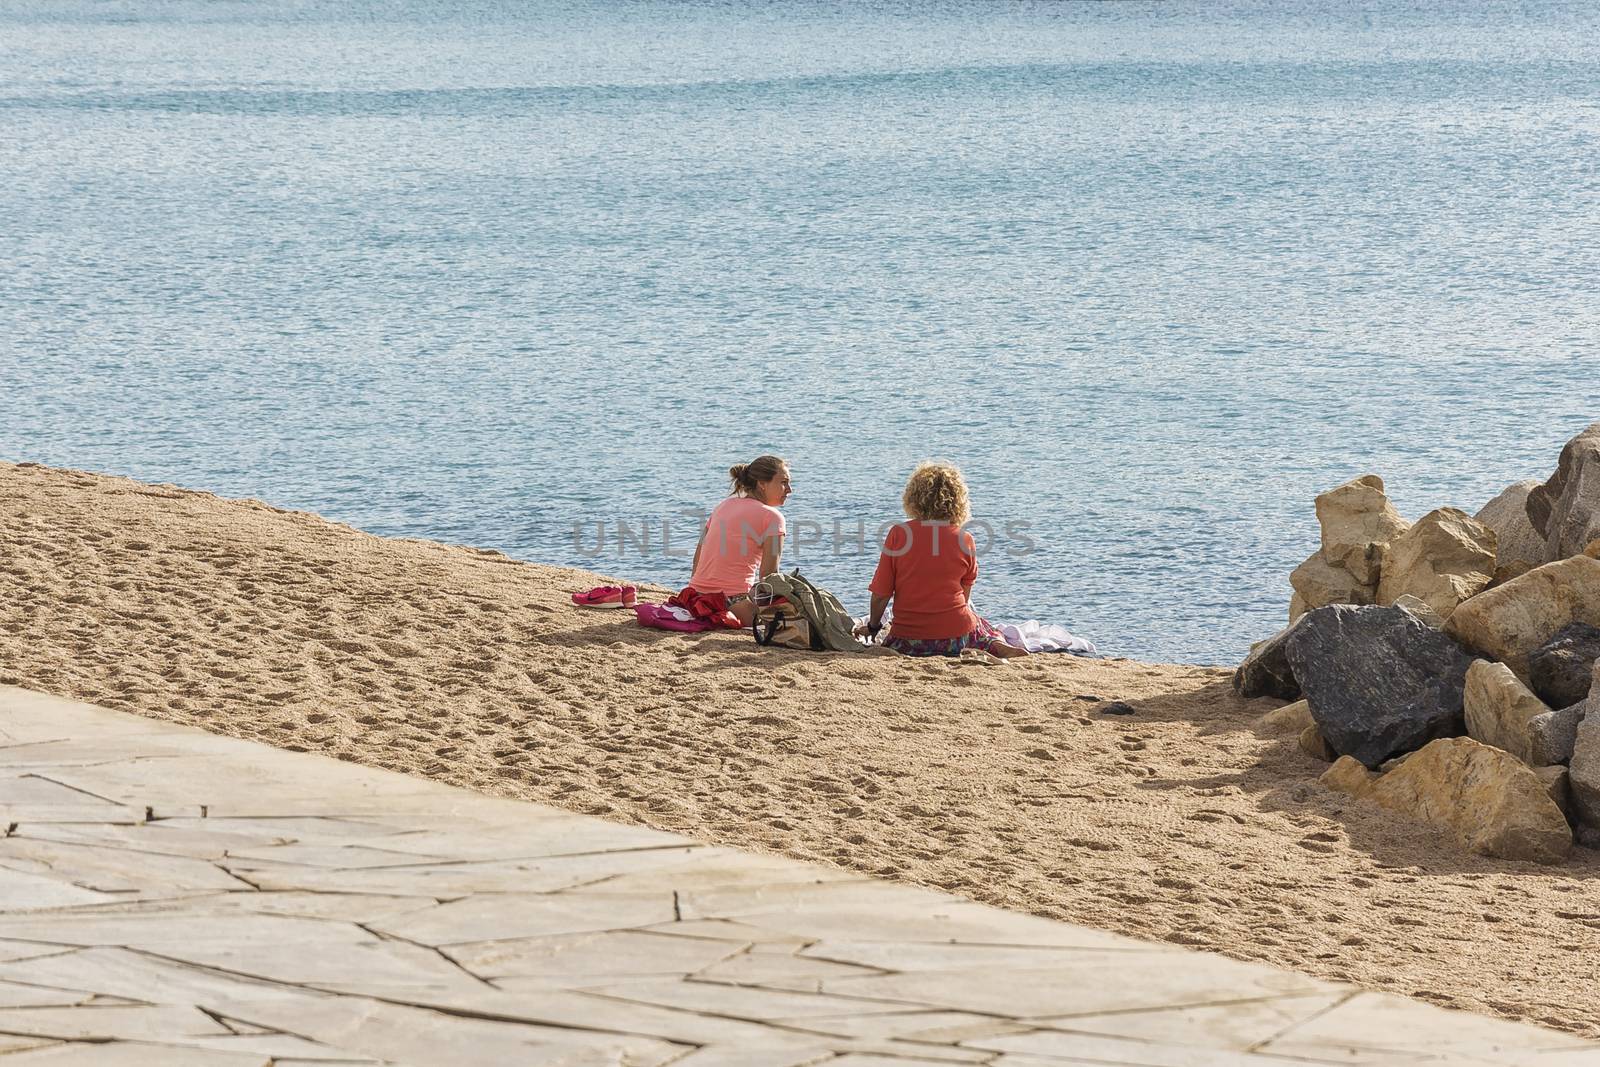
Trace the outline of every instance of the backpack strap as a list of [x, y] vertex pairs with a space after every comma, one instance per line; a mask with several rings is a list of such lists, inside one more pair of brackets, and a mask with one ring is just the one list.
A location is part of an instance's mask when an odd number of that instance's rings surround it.
[[780, 608], [771, 618], [763, 632], [759, 610], [755, 611], [752, 615], [751, 631], [756, 642], [759, 646], [770, 646], [775, 635], [785, 622], [785, 612]]

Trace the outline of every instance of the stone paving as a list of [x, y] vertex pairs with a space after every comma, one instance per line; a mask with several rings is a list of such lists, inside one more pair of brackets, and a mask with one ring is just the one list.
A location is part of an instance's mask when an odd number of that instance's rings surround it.
[[736, 850], [130, 716], [10, 687], [0, 691], [0, 1067], [354, 1065], [663, 1065], [719, 1067], [1114, 1064], [1165, 1067], [1439, 1063], [1600, 1067], [1600, 1047], [1560, 1033], [1461, 1013], [1200, 953], [990, 908], [944, 894]]

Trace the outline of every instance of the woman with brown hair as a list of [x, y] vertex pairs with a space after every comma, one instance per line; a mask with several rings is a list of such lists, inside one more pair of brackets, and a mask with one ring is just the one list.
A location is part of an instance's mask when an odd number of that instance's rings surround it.
[[748, 463], [730, 467], [731, 494], [713, 508], [694, 554], [690, 585], [674, 599], [687, 603], [700, 597], [702, 606], [713, 608], [721, 601], [723, 611], [732, 613], [741, 625], [749, 625], [754, 613], [748, 590], [760, 577], [778, 571], [786, 523], [780, 509], [792, 491], [789, 471], [783, 458], [765, 454]]

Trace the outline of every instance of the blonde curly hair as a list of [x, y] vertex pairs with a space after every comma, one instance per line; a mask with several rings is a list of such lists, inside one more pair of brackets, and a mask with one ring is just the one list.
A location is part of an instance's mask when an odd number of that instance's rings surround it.
[[946, 522], [959, 527], [970, 519], [968, 490], [960, 470], [952, 464], [931, 461], [920, 464], [909, 478], [904, 491], [902, 501], [906, 515], [915, 520]]

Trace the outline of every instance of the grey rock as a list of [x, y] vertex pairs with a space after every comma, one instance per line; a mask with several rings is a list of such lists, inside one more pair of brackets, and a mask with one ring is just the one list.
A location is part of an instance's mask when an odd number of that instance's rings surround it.
[[1573, 757], [1578, 727], [1585, 717], [1586, 703], [1578, 703], [1571, 706], [1542, 713], [1528, 720], [1526, 728], [1528, 737], [1530, 764], [1538, 767], [1569, 763]]
[[1286, 661], [1310, 704], [1313, 719], [1335, 753], [1351, 756], [1374, 770], [1391, 757], [1415, 750], [1431, 740], [1463, 734], [1463, 690], [1472, 658], [1458, 643], [1401, 607], [1331, 605], [1306, 614], [1287, 634]]
[[[1583, 821], [1592, 824], [1600, 824], [1600, 685], [1596, 683], [1583, 707], [1585, 711], [1576, 727], [1574, 743], [1570, 759], [1570, 785], [1573, 807]], [[1594, 680], [1600, 683], [1600, 662], [1594, 666]]]
[[1288, 640], [1310, 615], [1303, 615], [1273, 637], [1253, 645], [1249, 654], [1234, 673], [1233, 686], [1240, 695], [1247, 698], [1269, 696], [1288, 701], [1299, 700], [1301, 690], [1287, 657]]
[[1561, 766], [1545, 766], [1534, 768], [1534, 773], [1546, 790], [1551, 799], [1561, 811], [1571, 826], [1576, 816], [1571, 804], [1570, 775], [1568, 768]]
[[1545, 538], [1548, 561], [1560, 560], [1582, 553], [1587, 545], [1600, 536], [1600, 422], [1596, 422], [1568, 442], [1561, 454], [1557, 469], [1549, 480], [1531, 491], [1524, 506], [1534, 529]]
[[1534, 566], [1549, 562], [1545, 537], [1535, 529], [1527, 513], [1526, 503], [1531, 491], [1541, 485], [1535, 478], [1509, 486], [1474, 515], [1476, 519], [1495, 532], [1497, 541], [1497, 565], [1504, 568], [1519, 560]]
[[1590, 692], [1595, 663], [1600, 659], [1600, 627], [1582, 622], [1574, 622], [1561, 629], [1548, 641], [1530, 653], [1528, 658], [1530, 686], [1551, 707], [1561, 707], [1584, 701]]
[[1571, 759], [1569, 780], [1573, 805], [1582, 821], [1592, 825], [1600, 823], [1600, 716], [1586, 715], [1577, 727], [1574, 751]]

